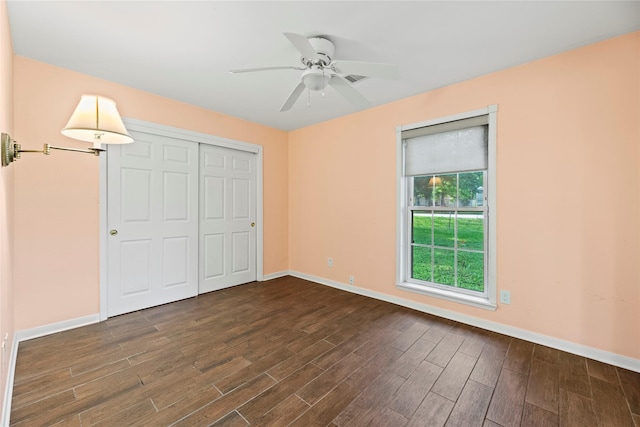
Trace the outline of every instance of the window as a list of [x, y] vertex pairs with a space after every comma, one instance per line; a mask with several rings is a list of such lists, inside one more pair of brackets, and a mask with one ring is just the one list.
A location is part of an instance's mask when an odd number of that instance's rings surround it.
[[398, 241], [397, 282], [399, 288], [490, 309], [496, 308], [495, 265], [495, 106], [485, 109], [435, 121], [398, 127]]

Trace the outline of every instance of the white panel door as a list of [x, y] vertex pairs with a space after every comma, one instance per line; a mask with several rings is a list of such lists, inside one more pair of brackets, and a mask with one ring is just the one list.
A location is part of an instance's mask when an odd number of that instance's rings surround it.
[[135, 143], [119, 146], [111, 144], [108, 148], [108, 260], [107, 315], [112, 316], [195, 296], [198, 288], [198, 143], [131, 131]]
[[202, 144], [200, 150], [200, 269], [199, 293], [203, 293], [249, 282], [256, 280], [256, 154], [232, 149]]

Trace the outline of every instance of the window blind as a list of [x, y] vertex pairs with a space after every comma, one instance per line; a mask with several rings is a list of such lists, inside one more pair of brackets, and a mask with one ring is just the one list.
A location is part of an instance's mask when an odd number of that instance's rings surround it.
[[486, 169], [488, 154], [488, 116], [480, 116], [401, 132], [405, 145], [405, 176], [412, 176], [436, 174], [451, 172], [461, 172]]

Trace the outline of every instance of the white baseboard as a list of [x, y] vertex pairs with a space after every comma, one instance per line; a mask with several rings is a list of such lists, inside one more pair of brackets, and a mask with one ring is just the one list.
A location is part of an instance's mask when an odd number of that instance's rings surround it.
[[18, 343], [24, 341], [52, 334], [99, 322], [100, 320], [100, 314], [96, 312], [96, 314], [68, 320], [56, 323], [33, 328], [19, 331], [15, 333]]
[[12, 401], [12, 393], [14, 382], [15, 370], [17, 358], [18, 346], [18, 340], [16, 334], [14, 334], [8, 367], [7, 378], [6, 380], [4, 397], [2, 409], [2, 417], [0, 420], [0, 426], [7, 427], [10, 425], [10, 416]]
[[399, 305], [441, 317], [524, 340], [571, 353], [637, 372], [640, 372], [640, 360], [590, 347], [530, 331], [475, 317], [390, 295], [357, 287], [350, 285], [290, 270], [289, 275], [324, 285]]
[[263, 280], [261, 281], [266, 281], [278, 278], [285, 277], [292, 274], [287, 270], [286, 269], [285, 271], [282, 271], [268, 274], [263, 276]]

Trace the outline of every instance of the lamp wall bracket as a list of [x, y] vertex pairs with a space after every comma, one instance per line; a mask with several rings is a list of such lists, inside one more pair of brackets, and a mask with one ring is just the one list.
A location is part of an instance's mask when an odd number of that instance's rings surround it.
[[7, 166], [16, 159], [15, 156], [15, 151], [14, 143], [10, 136], [5, 133], [1, 133], [0, 139], [1, 147], [2, 167]]

